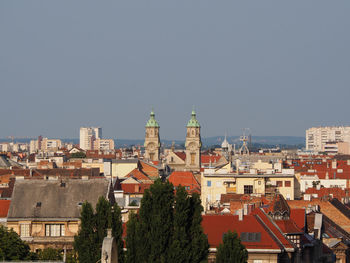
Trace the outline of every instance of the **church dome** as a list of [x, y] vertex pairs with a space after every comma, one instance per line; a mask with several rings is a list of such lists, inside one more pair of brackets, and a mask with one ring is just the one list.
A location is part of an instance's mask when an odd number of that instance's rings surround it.
[[146, 127], [155, 127], [159, 128], [159, 124], [158, 123], [155, 119], [155, 115], [153, 109], [152, 110], [150, 114], [150, 118], [146, 124]]
[[187, 125], [187, 127], [200, 127], [200, 125], [197, 119], [196, 118], [196, 113], [193, 109], [192, 111], [192, 116]]

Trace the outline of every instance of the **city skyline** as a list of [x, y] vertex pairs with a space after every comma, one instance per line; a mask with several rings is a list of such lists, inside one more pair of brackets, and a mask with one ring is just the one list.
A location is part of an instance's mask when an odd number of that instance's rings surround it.
[[192, 106], [196, 109], [204, 138], [226, 134], [241, 135], [244, 128], [250, 128], [253, 135], [305, 136], [305, 130], [310, 127], [332, 125], [349, 125], [347, 102], [350, 92], [349, 86], [350, 37], [347, 33], [350, 23], [348, 13], [350, 2], [335, 3], [326, 1], [311, 2], [297, 1], [286, 3], [273, 1], [231, 2], [218, 4], [210, 1], [193, 2], [179, 1], [168, 3], [162, 1], [97, 4], [93, 2], [76, 2], [2, 1], [0, 5], [0, 31], [2, 38], [0, 45], [0, 85], [3, 92], [0, 139], [9, 136], [34, 137], [40, 134], [50, 137], [75, 138], [81, 126], [102, 126], [106, 137], [138, 139], [144, 137], [144, 127], [153, 106], [161, 128], [162, 138], [183, 139], [185, 135], [185, 126], [190, 117]]

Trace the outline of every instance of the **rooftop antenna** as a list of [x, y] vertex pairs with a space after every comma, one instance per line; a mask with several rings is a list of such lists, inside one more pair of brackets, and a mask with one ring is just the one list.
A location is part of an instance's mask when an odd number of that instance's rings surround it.
[[249, 136], [246, 135], [246, 130], [249, 130], [249, 128], [245, 128], [244, 130], [243, 128], [243, 134], [240, 138], [240, 141], [242, 141], [242, 145], [239, 150], [239, 153], [242, 155], [249, 155], [249, 147], [248, 149]]

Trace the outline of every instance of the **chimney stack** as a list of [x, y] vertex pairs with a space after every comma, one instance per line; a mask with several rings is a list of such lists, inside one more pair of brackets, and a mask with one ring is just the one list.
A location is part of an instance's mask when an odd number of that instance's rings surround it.
[[239, 209], [238, 212], [239, 221], [243, 221], [243, 209]]

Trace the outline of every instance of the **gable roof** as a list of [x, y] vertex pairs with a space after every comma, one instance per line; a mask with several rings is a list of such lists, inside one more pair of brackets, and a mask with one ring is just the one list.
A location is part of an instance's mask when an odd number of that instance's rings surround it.
[[189, 192], [191, 193], [194, 192], [200, 193], [200, 185], [196, 179], [192, 172], [188, 171], [176, 171], [172, 172], [168, 179], [169, 181], [170, 182], [176, 187], [180, 185], [189, 187], [188, 193]]
[[[266, 225], [264, 220], [261, 219], [259, 215], [248, 215], [244, 216], [242, 221], [239, 220], [238, 216], [234, 215], [204, 215], [203, 218], [202, 224], [205, 234], [207, 234], [210, 247], [214, 248], [218, 246], [222, 241], [223, 234], [231, 230], [232, 232], [236, 231], [241, 238], [242, 233], [260, 233], [260, 239], [253, 242], [242, 241], [248, 251], [253, 250], [261, 249], [267, 252], [275, 253], [279, 253], [286, 248], [294, 250], [293, 246], [286, 240], [282, 234], [277, 237], [275, 232], [277, 230], [271, 230], [270, 226]], [[282, 240], [278, 240], [281, 238]]]
[[8, 221], [24, 218], [56, 218], [65, 219], [74, 218], [76, 219], [80, 217], [80, 204], [87, 200], [94, 208], [100, 196], [108, 197], [110, 181], [104, 178], [99, 179], [81, 180], [79, 179], [65, 180], [63, 185], [61, 185], [61, 181], [37, 180], [17, 180], [14, 187], [12, 199], [8, 215]]
[[140, 181], [151, 181], [151, 179], [144, 173], [137, 168], [134, 169], [125, 176], [126, 177], [133, 177]]
[[184, 152], [174, 152], [181, 160], [185, 161], [186, 159], [186, 153]]

